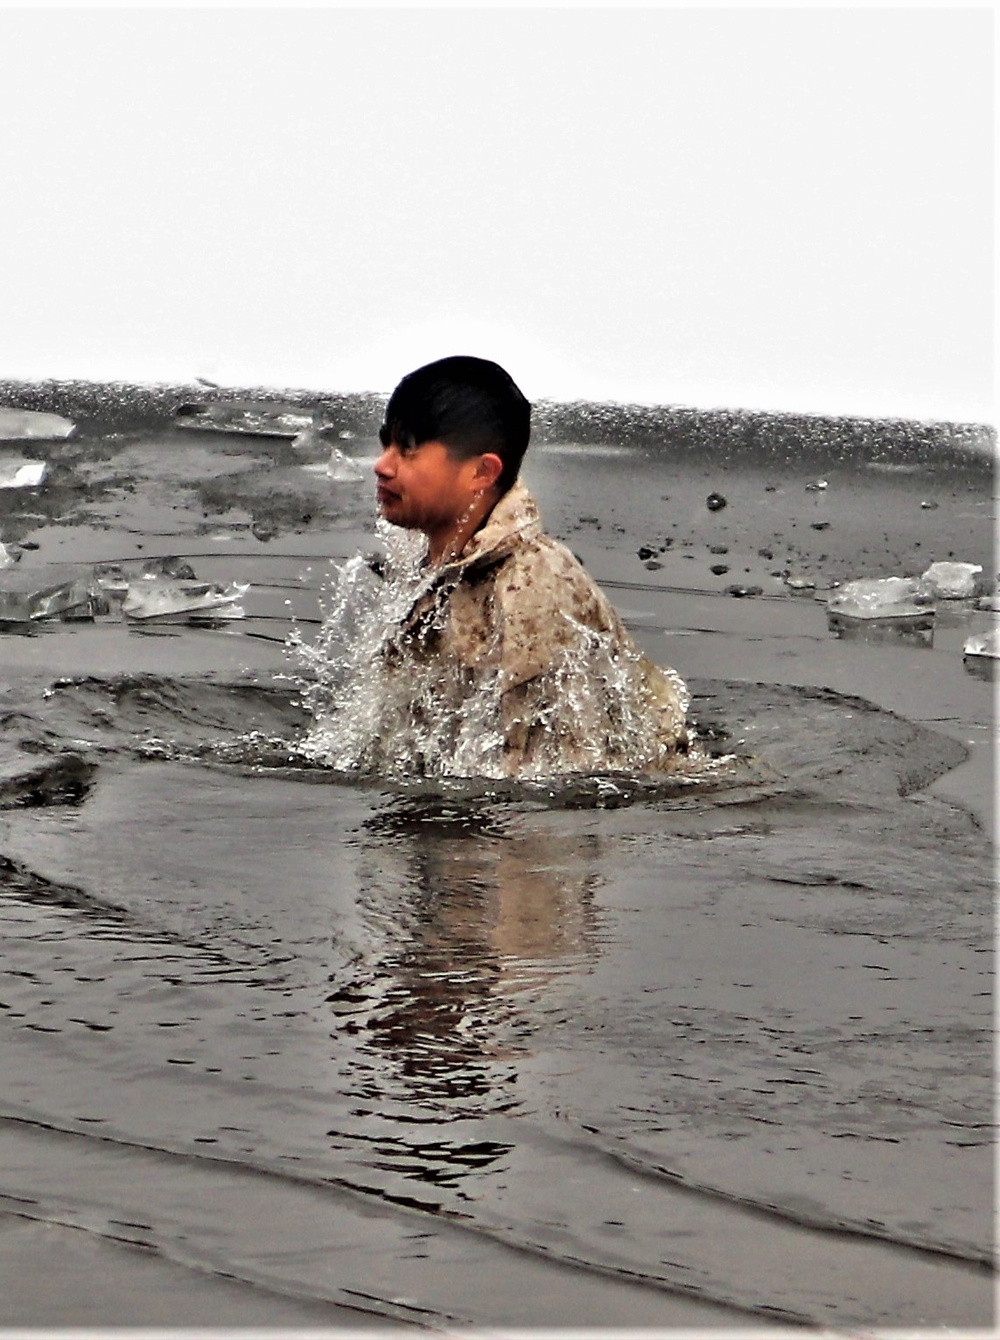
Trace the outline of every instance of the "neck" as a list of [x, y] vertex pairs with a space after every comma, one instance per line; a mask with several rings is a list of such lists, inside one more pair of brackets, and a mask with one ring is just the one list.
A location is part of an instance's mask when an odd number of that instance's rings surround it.
[[454, 560], [490, 514], [499, 498], [497, 489], [489, 489], [475, 497], [466, 512], [448, 524], [426, 532], [428, 540], [427, 563], [436, 566]]

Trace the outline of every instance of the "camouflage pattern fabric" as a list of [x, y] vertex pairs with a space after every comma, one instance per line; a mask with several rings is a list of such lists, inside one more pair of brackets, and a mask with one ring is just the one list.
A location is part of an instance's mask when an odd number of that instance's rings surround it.
[[441, 564], [384, 652], [393, 677], [412, 675], [415, 684], [425, 680], [428, 666], [434, 664], [459, 695], [492, 694], [495, 707], [492, 727], [499, 732], [502, 775], [528, 777], [584, 772], [668, 770], [687, 744], [688, 689], [674, 670], [656, 666], [639, 652], [614, 608], [568, 547], [544, 534], [536, 502], [520, 479], [502, 498], [459, 555]]

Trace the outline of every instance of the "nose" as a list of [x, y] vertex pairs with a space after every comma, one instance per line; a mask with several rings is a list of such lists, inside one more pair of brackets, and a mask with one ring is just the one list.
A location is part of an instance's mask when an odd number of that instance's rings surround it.
[[394, 473], [393, 446], [390, 444], [377, 459], [373, 467], [375, 473], [378, 478], [383, 479], [391, 477]]

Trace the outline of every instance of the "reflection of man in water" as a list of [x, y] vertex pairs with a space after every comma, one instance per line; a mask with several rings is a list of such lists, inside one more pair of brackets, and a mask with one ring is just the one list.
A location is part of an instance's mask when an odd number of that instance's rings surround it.
[[488, 700], [493, 706], [486, 725], [497, 735], [501, 772], [509, 777], [617, 770], [644, 771], [667, 768], [686, 741], [687, 690], [675, 672], [656, 667], [639, 653], [611, 604], [567, 548], [543, 533], [536, 504], [517, 474], [529, 440], [530, 406], [507, 373], [494, 362], [453, 356], [421, 368], [404, 378], [389, 400], [380, 434], [383, 451], [375, 466], [378, 505], [384, 520], [427, 536], [426, 570], [431, 579], [385, 650], [390, 666], [400, 676], [418, 676], [429, 664], [439, 666], [468, 702]]
[[[601, 838], [591, 833], [560, 832], [559, 821], [536, 817], [529, 825], [511, 827], [487, 808], [469, 809], [463, 822], [431, 805], [389, 807], [365, 823], [360, 843], [358, 908], [371, 936], [368, 947], [340, 971], [337, 993], [329, 998], [335, 1010], [364, 1023], [357, 1031], [357, 1047], [392, 1057], [393, 1071], [382, 1076], [387, 1094], [432, 1103], [489, 1094], [507, 1104], [516, 1060], [534, 1049], [521, 1011], [534, 992], [582, 970], [596, 958], [594, 891], [599, 882]], [[363, 1082], [375, 1083], [370, 1067]], [[401, 1089], [389, 1075], [405, 1081]]]

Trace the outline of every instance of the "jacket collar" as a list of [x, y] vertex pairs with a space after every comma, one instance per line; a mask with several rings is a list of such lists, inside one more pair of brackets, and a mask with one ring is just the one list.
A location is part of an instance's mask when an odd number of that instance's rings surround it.
[[483, 525], [468, 541], [457, 557], [429, 571], [427, 575], [427, 584], [416, 597], [408, 613], [401, 622], [401, 631], [409, 632], [422, 613], [444, 593], [451, 591], [459, 584], [466, 573], [487, 568], [501, 561], [524, 540], [534, 538], [542, 533], [541, 520], [536, 501], [519, 478], [496, 504]]
[[512, 486], [499, 500], [481, 528], [472, 535], [459, 555], [439, 569], [440, 576], [458, 575], [466, 570], [491, 564], [505, 557], [523, 540], [533, 538], [541, 533], [541, 521], [537, 503], [519, 477]]

